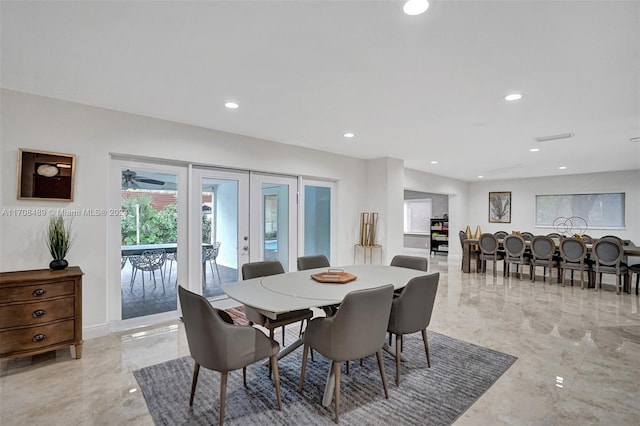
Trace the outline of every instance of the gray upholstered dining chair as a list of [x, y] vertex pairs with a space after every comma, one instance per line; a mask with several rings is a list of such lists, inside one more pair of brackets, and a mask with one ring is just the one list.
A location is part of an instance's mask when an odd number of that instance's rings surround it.
[[395, 255], [392, 259], [390, 266], [394, 266], [423, 271], [427, 271], [428, 267], [428, 259], [424, 257], [403, 255]]
[[614, 274], [616, 277], [616, 292], [620, 295], [621, 287], [621, 276], [629, 277], [629, 270], [627, 264], [623, 262], [624, 252], [621, 242], [617, 239], [608, 237], [604, 237], [597, 240], [593, 244], [591, 254], [594, 263], [593, 267], [595, 276], [595, 288], [596, 292], [601, 286], [602, 278], [602, 273]]
[[[313, 312], [309, 309], [298, 310], [277, 315], [275, 319], [267, 317], [250, 306], [245, 306], [245, 315], [250, 324], [258, 324], [268, 329], [271, 338], [274, 338], [274, 330], [279, 327], [282, 327], [282, 344], [285, 345], [285, 326], [296, 322], [308, 320], [313, 316]], [[242, 265], [242, 272], [243, 280], [285, 273], [282, 264], [278, 261], [261, 261], [248, 263]]]
[[335, 377], [335, 390], [334, 394], [335, 414], [335, 422], [339, 423], [340, 385], [340, 370], [341, 362], [363, 358], [376, 353], [385, 396], [388, 400], [388, 392], [381, 350], [384, 344], [385, 336], [390, 314], [393, 294], [393, 285], [389, 284], [377, 288], [352, 291], [345, 296], [337, 313], [331, 317], [314, 318], [309, 323], [303, 337], [304, 347], [299, 386], [299, 391], [302, 392], [309, 349], [312, 348], [328, 359], [332, 360], [332, 370]]
[[325, 255], [319, 254], [321, 255], [313, 255], [301, 256], [297, 258], [297, 267], [298, 271], [313, 269], [319, 268], [330, 267], [330, 263]]
[[558, 282], [560, 278], [560, 263], [555, 254], [556, 250], [556, 246], [552, 237], [539, 235], [541, 236], [535, 236], [530, 245], [532, 254], [531, 265], [531, 281], [535, 283], [536, 277], [536, 267], [541, 266], [543, 267], [543, 281], [546, 281], [546, 269], [549, 268], [549, 276], [551, 282], [551, 272], [553, 267], [558, 268]]
[[[298, 271], [320, 268], [330, 268], [330, 263], [325, 255], [319, 254], [321, 255], [313, 255], [301, 256], [297, 258], [297, 267]], [[333, 305], [322, 306], [321, 308], [325, 313], [328, 316], [334, 315], [338, 308], [339, 308], [339, 304], [331, 304]], [[301, 325], [302, 328], [302, 322]], [[312, 355], [313, 358], [313, 352]]]
[[584, 272], [586, 272], [588, 277], [588, 283], [592, 283], [592, 272], [590, 263], [587, 260], [587, 248], [585, 242], [581, 239], [573, 237], [560, 240], [559, 248], [562, 260], [561, 266], [562, 274], [562, 285], [565, 286], [566, 271], [571, 271], [571, 283], [573, 286], [573, 271], [580, 271], [580, 280], [581, 288], [584, 288]]
[[[469, 256], [470, 254], [469, 265], [470, 265], [471, 260], [475, 260], [476, 264], [476, 271], [479, 272], [480, 270], [480, 263], [479, 256], [481, 252], [480, 250], [475, 248], [478, 246], [473, 247], [469, 247]], [[465, 231], [459, 231], [459, 237], [463, 252], [464, 252], [464, 248], [465, 242], [468, 238]], [[464, 258], [461, 265], [461, 270], [465, 269], [464, 268]]]
[[430, 367], [430, 359], [428, 342], [426, 329], [429, 325], [435, 301], [439, 279], [439, 272], [427, 275], [412, 278], [405, 287], [403, 292], [393, 299], [389, 321], [387, 328], [387, 332], [395, 334], [396, 385], [400, 385], [400, 374], [401, 352], [402, 347], [401, 340], [401, 336], [421, 331], [427, 360], [427, 366]]
[[486, 272], [486, 261], [493, 261], [493, 275], [495, 276], [497, 273], [497, 262], [504, 259], [504, 257], [499, 251], [499, 245], [498, 240], [494, 234], [489, 233], [485, 233], [480, 236], [479, 243], [481, 252], [480, 254], [480, 258], [483, 272]]
[[503, 245], [505, 250], [504, 265], [504, 270], [505, 276], [509, 275], [510, 264], [516, 264], [516, 274], [521, 281], [523, 272], [520, 267], [521, 265], [523, 271], [528, 264], [530, 273], [531, 275], [531, 267], [529, 258], [525, 256], [526, 246], [525, 240], [520, 235], [507, 235], [504, 239]]
[[226, 392], [228, 372], [242, 368], [244, 385], [246, 386], [246, 366], [270, 357], [270, 364], [273, 371], [274, 383], [279, 410], [282, 410], [281, 394], [277, 358], [279, 350], [278, 343], [253, 327], [235, 325], [226, 313], [213, 308], [206, 299], [179, 286], [178, 290], [186, 335], [191, 356], [195, 362], [189, 403], [192, 407], [198, 378], [201, 366], [221, 373], [220, 388], [219, 426], [223, 424], [224, 419]]

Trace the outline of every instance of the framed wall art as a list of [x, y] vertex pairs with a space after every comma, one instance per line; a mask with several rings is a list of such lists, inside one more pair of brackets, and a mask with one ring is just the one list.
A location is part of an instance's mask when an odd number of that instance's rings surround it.
[[75, 155], [25, 149], [19, 149], [18, 156], [18, 178], [17, 199], [30, 199], [60, 201], [73, 201], [75, 166]]
[[511, 223], [511, 192], [489, 192], [489, 223]]

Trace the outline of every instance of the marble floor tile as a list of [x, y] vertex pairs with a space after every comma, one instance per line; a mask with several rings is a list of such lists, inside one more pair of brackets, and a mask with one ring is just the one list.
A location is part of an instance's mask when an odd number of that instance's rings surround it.
[[[496, 275], [460, 272], [460, 260], [438, 256], [430, 258], [430, 270], [441, 272], [441, 277], [430, 330], [517, 356], [518, 360], [473, 406], [456, 421], [456, 425], [639, 425], [640, 421], [640, 320], [638, 296], [609, 290], [581, 289], [579, 285], [563, 287], [554, 280], [531, 282], [526, 274], [521, 281], [514, 276], [504, 278], [500, 269]], [[183, 325], [177, 320], [85, 341], [82, 360], [73, 360], [67, 348], [36, 356], [0, 361], [0, 424], [4, 426], [34, 424], [112, 425], [153, 425], [143, 397], [132, 374], [134, 370], [189, 354]]]

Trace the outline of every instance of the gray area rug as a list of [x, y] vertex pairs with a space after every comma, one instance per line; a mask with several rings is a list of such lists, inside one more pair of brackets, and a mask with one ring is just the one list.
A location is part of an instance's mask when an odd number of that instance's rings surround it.
[[[432, 368], [427, 368], [423, 344], [419, 333], [404, 337], [404, 355], [408, 360], [402, 364], [400, 388], [395, 386], [395, 359], [384, 352], [385, 370], [389, 387], [389, 400], [385, 399], [375, 355], [365, 359], [361, 367], [358, 362], [350, 362], [350, 374], [342, 373], [340, 420], [342, 425], [372, 425], [385, 424], [408, 425], [450, 425], [462, 414], [516, 361], [516, 357], [435, 333], [428, 332]], [[303, 394], [297, 392], [303, 348], [299, 349], [279, 361], [283, 404], [283, 412], [278, 411], [274, 386], [268, 375], [268, 368], [260, 363], [247, 367], [247, 388], [242, 385], [242, 370], [231, 372], [228, 379], [225, 418], [225, 425], [333, 425], [333, 405], [323, 408], [321, 401], [330, 362], [315, 352], [315, 362], [308, 361]], [[156, 425], [217, 425], [218, 419], [220, 374], [201, 368], [193, 409], [188, 406], [194, 361], [189, 356], [133, 371]]]

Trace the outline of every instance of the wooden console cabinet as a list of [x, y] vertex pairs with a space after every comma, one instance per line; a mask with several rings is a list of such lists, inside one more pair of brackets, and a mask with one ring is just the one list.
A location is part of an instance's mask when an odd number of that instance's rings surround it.
[[0, 358], [8, 358], [26, 356], [49, 351], [65, 346], [70, 346], [73, 355], [79, 360], [82, 355], [82, 277], [83, 273], [79, 267], [70, 267], [60, 271], [56, 271], [48, 269], [0, 273]]

